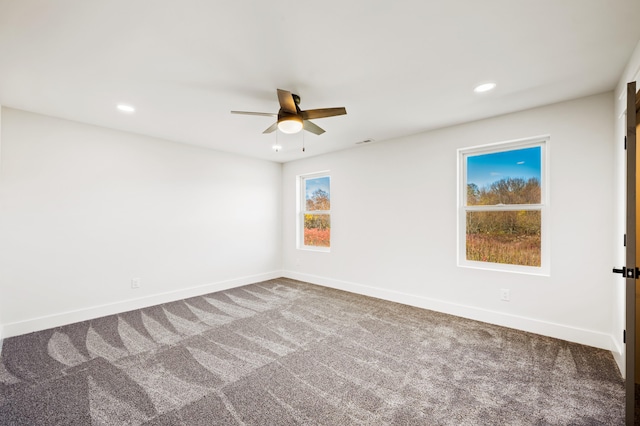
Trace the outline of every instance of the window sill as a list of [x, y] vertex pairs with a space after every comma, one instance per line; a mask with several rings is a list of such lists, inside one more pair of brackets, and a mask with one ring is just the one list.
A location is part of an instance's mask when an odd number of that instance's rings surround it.
[[324, 247], [304, 246], [299, 246], [298, 249], [299, 250], [311, 251], [316, 252], [323, 252], [328, 253], [330, 252], [330, 248], [328, 247]]
[[526, 275], [545, 276], [550, 276], [550, 272], [548, 267], [536, 267], [516, 265], [501, 264], [486, 262], [464, 261], [458, 263], [458, 267], [471, 269], [492, 271], [522, 274]]

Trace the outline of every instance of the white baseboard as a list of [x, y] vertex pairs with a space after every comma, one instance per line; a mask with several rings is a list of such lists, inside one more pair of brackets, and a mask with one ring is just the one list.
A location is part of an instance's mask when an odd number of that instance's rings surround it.
[[620, 371], [622, 377], [625, 377], [626, 370], [625, 359], [625, 355], [623, 349], [619, 344], [620, 342], [613, 338], [613, 335], [611, 339], [612, 340], [611, 345], [612, 348], [611, 351], [615, 361], [617, 364]]
[[546, 321], [493, 311], [405, 293], [375, 287], [292, 271], [283, 270], [283, 277], [294, 279], [350, 292], [444, 313], [497, 325], [520, 330], [582, 344], [611, 351], [615, 353], [617, 349], [613, 337], [609, 334]]
[[101, 305], [34, 318], [27, 320], [0, 325], [1, 338], [6, 338], [69, 324], [133, 310], [201, 295], [277, 278], [282, 277], [282, 271], [273, 271], [265, 273], [242, 277], [163, 293]]

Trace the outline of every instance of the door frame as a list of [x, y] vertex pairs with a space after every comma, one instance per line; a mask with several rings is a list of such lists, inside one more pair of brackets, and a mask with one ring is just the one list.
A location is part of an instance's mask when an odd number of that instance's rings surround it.
[[626, 399], [625, 403], [626, 425], [635, 425], [636, 398], [635, 394], [636, 328], [636, 284], [638, 269], [636, 259], [636, 203], [637, 199], [636, 194], [637, 187], [636, 183], [637, 145], [636, 135], [638, 106], [638, 98], [636, 94], [636, 82], [627, 83], [626, 146], [627, 150], [626, 167], [626, 258], [627, 272], [625, 276], [625, 306], [626, 310], [625, 321], [625, 373]]

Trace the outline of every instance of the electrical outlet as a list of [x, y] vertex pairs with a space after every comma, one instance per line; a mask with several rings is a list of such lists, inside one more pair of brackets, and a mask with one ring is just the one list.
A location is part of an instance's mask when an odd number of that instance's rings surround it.
[[132, 278], [131, 281], [131, 287], [132, 289], [136, 289], [140, 287], [141, 281], [141, 279], [139, 278]]
[[508, 289], [501, 289], [501, 300], [504, 301], [510, 301], [510, 290]]

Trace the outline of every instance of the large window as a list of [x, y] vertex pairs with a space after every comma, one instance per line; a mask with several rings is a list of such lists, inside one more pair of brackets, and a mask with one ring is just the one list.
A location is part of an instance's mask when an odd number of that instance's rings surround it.
[[547, 172], [548, 138], [532, 139], [459, 150], [460, 182], [459, 186], [458, 255], [459, 265], [491, 269], [542, 274], [549, 274], [547, 217], [548, 213], [548, 179]]
[[331, 213], [330, 192], [330, 177], [328, 172], [299, 176], [299, 189], [298, 242], [298, 247], [323, 251], [328, 251], [330, 246], [330, 240], [331, 222], [330, 217]]

